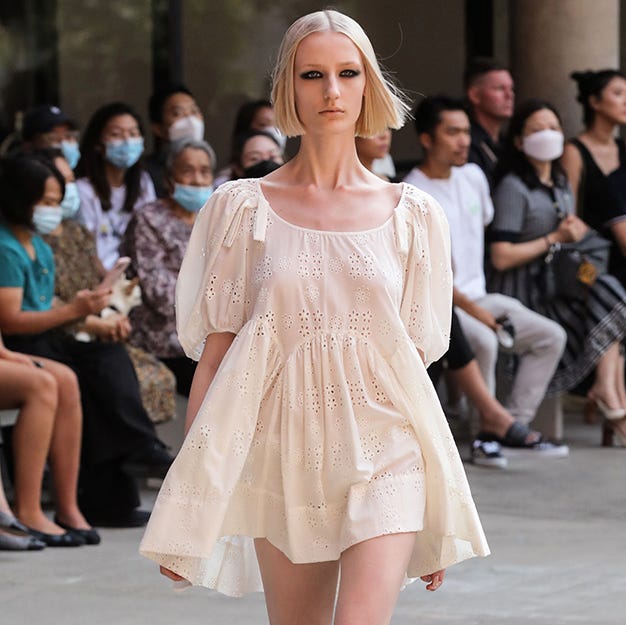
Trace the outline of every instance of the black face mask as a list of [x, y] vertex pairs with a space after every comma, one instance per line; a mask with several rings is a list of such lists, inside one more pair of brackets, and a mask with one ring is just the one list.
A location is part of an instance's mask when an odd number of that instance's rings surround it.
[[253, 165], [243, 170], [243, 178], [259, 178], [264, 176], [278, 169], [281, 165], [272, 160], [264, 160]]

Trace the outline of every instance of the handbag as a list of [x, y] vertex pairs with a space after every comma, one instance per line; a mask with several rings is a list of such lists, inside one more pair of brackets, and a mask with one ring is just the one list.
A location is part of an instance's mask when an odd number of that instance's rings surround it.
[[594, 230], [588, 230], [581, 240], [569, 243], [553, 244], [545, 258], [540, 277], [542, 295], [545, 300], [552, 300], [557, 298], [583, 300], [587, 298], [589, 289], [599, 276], [607, 272], [611, 242], [600, 235]]

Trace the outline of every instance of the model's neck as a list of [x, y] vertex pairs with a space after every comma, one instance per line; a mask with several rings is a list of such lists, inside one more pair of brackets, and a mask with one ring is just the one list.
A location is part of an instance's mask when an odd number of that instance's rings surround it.
[[486, 114], [482, 111], [474, 109], [473, 114], [473, 118], [488, 134], [495, 143], [498, 143], [503, 123], [501, 120]]
[[357, 156], [354, 136], [345, 135], [303, 135], [299, 152], [291, 161], [294, 175], [303, 184], [311, 185], [321, 189], [329, 190], [348, 185], [354, 180], [355, 173], [363, 168]]

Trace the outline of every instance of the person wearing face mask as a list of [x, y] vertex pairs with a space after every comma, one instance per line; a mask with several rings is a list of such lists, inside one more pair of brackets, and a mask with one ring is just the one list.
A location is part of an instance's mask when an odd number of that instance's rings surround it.
[[622, 72], [612, 69], [596, 71], [574, 72], [571, 76], [578, 86], [578, 101], [582, 104], [585, 130], [577, 137], [566, 144], [563, 156], [563, 164], [576, 198], [577, 214], [588, 224], [612, 242], [609, 263], [609, 272], [614, 275], [626, 286], [626, 145], [623, 139], [616, 136], [616, 131], [626, 124], [626, 78]]
[[168, 190], [168, 197], [146, 204], [133, 215], [121, 247], [122, 253], [132, 259], [129, 274], [137, 277], [142, 290], [142, 303], [131, 311], [130, 317], [133, 329], [131, 336], [132, 342], [160, 358], [176, 375], [178, 392], [188, 397], [197, 362], [187, 358], [177, 337], [174, 300], [178, 274], [197, 214], [212, 195], [213, 174], [216, 161], [214, 152], [207, 142], [187, 138], [171, 143], [165, 162], [165, 185]]
[[81, 144], [82, 157], [77, 170], [77, 183], [80, 199], [78, 218], [94, 236], [100, 261], [106, 270], [111, 269], [119, 256], [119, 244], [134, 209], [156, 198], [151, 178], [144, 170], [141, 159], [144, 149], [144, 134], [140, 118], [130, 106], [120, 102], [115, 102], [104, 106], [96, 111], [88, 123]]
[[41, 236], [56, 231], [62, 219], [61, 203], [65, 186], [64, 178], [56, 168], [51, 168], [38, 158], [22, 156], [2, 163], [0, 174], [0, 208], [4, 222], [0, 227], [0, 327], [6, 347], [11, 350], [57, 361], [71, 368], [78, 379], [83, 418], [79, 497], [79, 504], [88, 521], [94, 525], [126, 527], [144, 525], [148, 514], [136, 509], [139, 504], [138, 490], [133, 474], [137, 472], [161, 478], [173, 460], [159, 439], [141, 401], [137, 379], [133, 366], [124, 348], [117, 342], [80, 342], [65, 330], [68, 324], [81, 321], [100, 312], [109, 302], [111, 291], [107, 288], [81, 289], [65, 303], [53, 301], [56, 268], [52, 251]]
[[184, 84], [177, 83], [166, 85], [154, 92], [151, 96], [148, 103], [149, 115], [154, 141], [154, 151], [145, 158], [145, 166], [153, 181], [157, 197], [162, 198], [168, 197], [168, 190], [165, 183], [165, 163], [171, 142], [186, 139], [200, 141], [204, 140], [204, 118], [202, 112], [190, 90]]
[[[71, 218], [79, 206], [72, 189], [75, 185], [73, 172], [59, 150], [45, 150], [32, 153], [52, 169], [56, 169], [65, 178], [65, 194], [62, 202], [63, 220], [53, 231], [42, 237], [53, 251], [55, 264], [55, 297], [62, 302], [70, 301], [83, 288], [96, 288], [106, 273], [98, 258], [94, 238], [84, 225]], [[171, 419], [175, 412], [175, 382], [173, 374], [154, 356], [141, 348], [131, 345], [128, 341], [131, 331], [131, 324], [127, 315], [107, 307], [103, 315], [97, 314], [90, 315], [79, 322], [66, 326], [65, 330], [83, 340], [116, 342], [123, 345], [131, 360], [138, 379], [142, 402], [152, 422], [157, 423]]]
[[626, 292], [618, 280], [610, 274], [600, 274], [590, 287], [585, 300], [559, 298], [547, 300], [543, 295], [540, 277], [546, 256], [561, 244], [580, 240], [590, 227], [574, 213], [574, 197], [560, 163], [564, 141], [558, 113], [551, 104], [541, 100], [529, 100], [520, 106], [512, 118], [502, 159], [497, 169], [494, 199], [495, 212], [489, 235], [491, 265], [489, 290], [515, 297], [528, 307], [561, 324], [567, 334], [567, 345], [547, 391], [560, 392], [573, 389], [590, 377], [591, 385], [587, 394], [589, 399], [606, 417], [608, 426], [622, 443], [626, 443], [626, 390], [624, 386], [624, 364], [619, 345], [626, 335]]
[[[270, 100], [260, 99], [244, 103], [239, 109], [237, 113], [233, 130], [231, 134], [231, 156], [229, 166], [217, 174], [215, 184], [216, 188], [224, 182], [242, 176], [236, 173], [240, 159], [242, 138], [257, 131], [266, 133], [272, 137], [279, 147], [281, 159], [284, 159], [287, 137], [276, 127], [274, 110]], [[248, 177], [260, 177], [252, 175]]]
[[22, 129], [23, 151], [27, 152], [47, 148], [56, 148], [61, 150], [71, 169], [75, 169], [81, 156], [78, 140], [78, 133], [76, 125], [59, 107], [48, 105], [43, 105], [25, 112]]
[[236, 180], [242, 178], [260, 178], [279, 168], [284, 163], [279, 143], [273, 135], [264, 131], [252, 130], [237, 137], [233, 145], [233, 151], [231, 157], [231, 169], [215, 181], [215, 187], [229, 180]]
[[[405, 180], [430, 194], [440, 203], [446, 214], [450, 228], [453, 274], [453, 303], [461, 328], [474, 352], [486, 385], [492, 395], [496, 394], [496, 363], [503, 352], [516, 353], [518, 364], [505, 405], [511, 416], [505, 423], [481, 422], [480, 431], [473, 430], [472, 458], [480, 463], [493, 441], [502, 445], [503, 453], [526, 453], [536, 457], [562, 457], [567, 455], [568, 447], [541, 440], [541, 435], [529, 427], [535, 416], [565, 346], [565, 333], [559, 324], [525, 307], [516, 299], [497, 293], [487, 293], [484, 269], [484, 248], [485, 228], [491, 221], [493, 210], [487, 178], [478, 165], [467, 162], [470, 143], [470, 122], [462, 101], [445, 96], [423, 98], [415, 110], [415, 128], [425, 155], [422, 163], [411, 171]], [[499, 344], [505, 317], [514, 330], [509, 345]]]

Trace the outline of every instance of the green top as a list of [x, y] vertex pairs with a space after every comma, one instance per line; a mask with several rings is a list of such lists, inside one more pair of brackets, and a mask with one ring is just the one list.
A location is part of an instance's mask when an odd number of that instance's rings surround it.
[[39, 235], [33, 235], [32, 242], [36, 256], [34, 260], [30, 258], [26, 250], [5, 225], [0, 224], [0, 287], [17, 287], [23, 289], [21, 311], [43, 311], [51, 309], [54, 292], [54, 277], [55, 269], [53, 255], [51, 249]]

